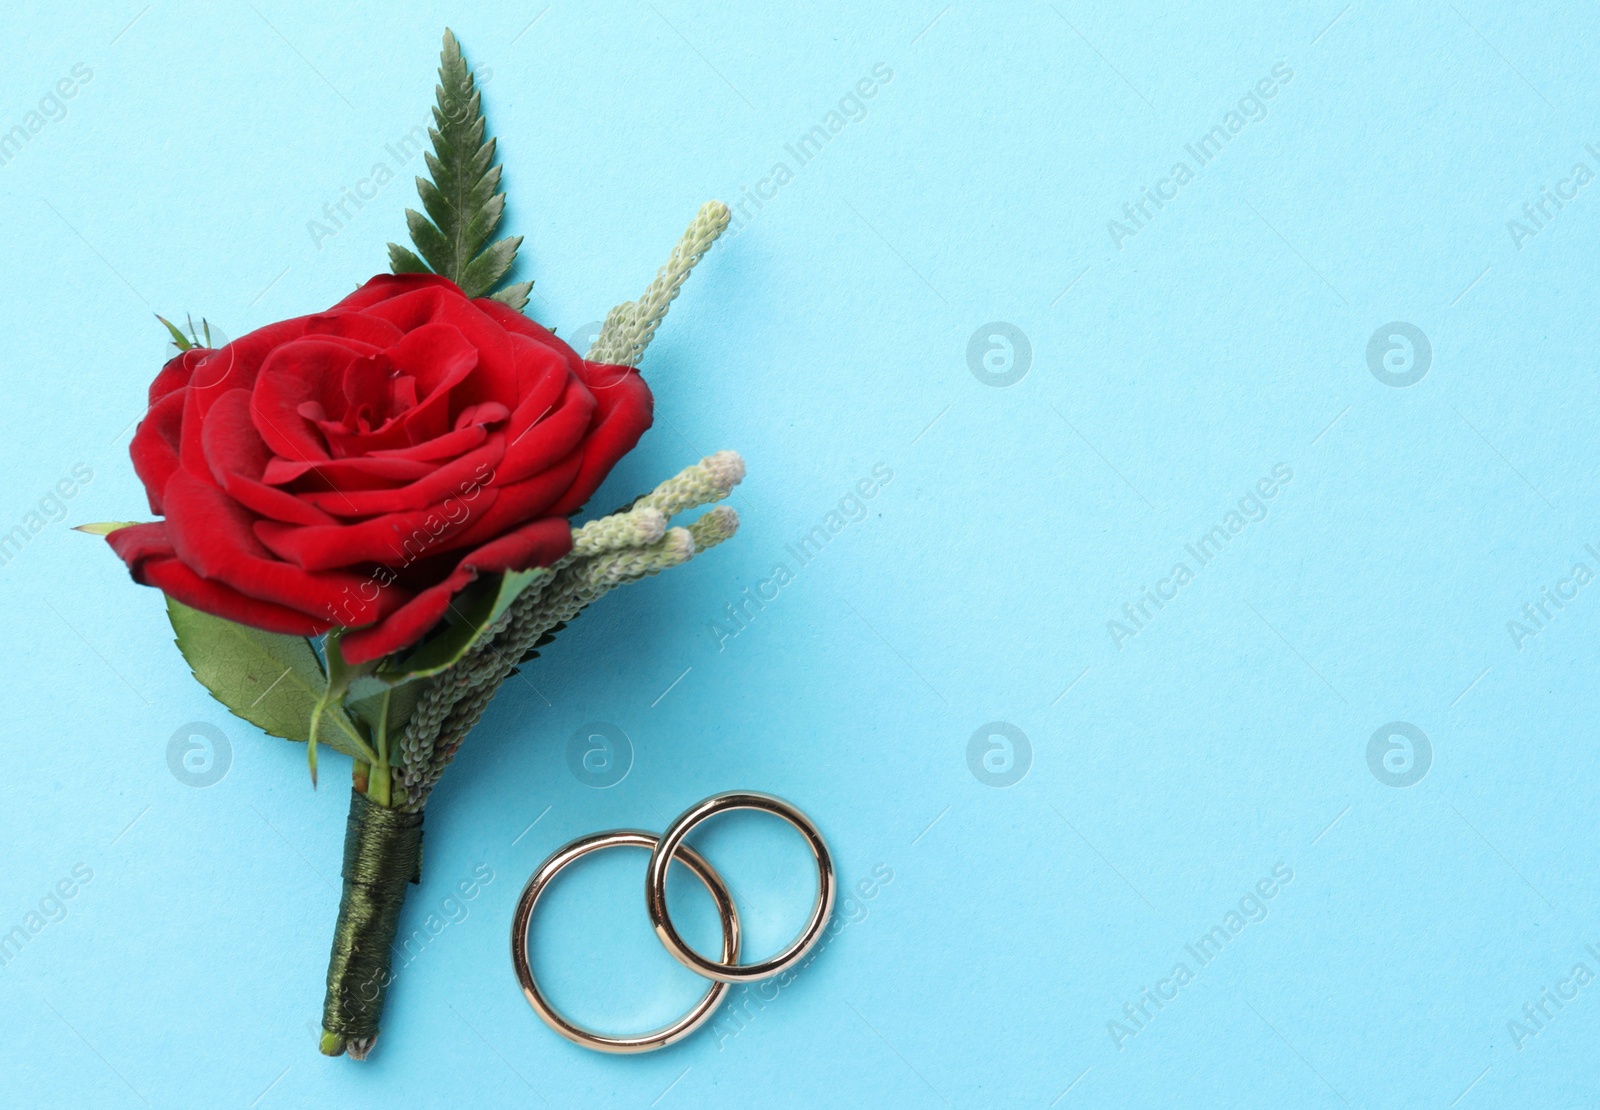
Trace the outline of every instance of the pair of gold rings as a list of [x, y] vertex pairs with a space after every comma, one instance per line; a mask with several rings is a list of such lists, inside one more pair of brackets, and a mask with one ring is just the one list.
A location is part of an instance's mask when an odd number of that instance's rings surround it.
[[[706, 1021], [722, 1002], [731, 984], [764, 979], [778, 974], [800, 961], [819, 939], [832, 911], [836, 886], [832, 860], [820, 832], [805, 814], [779, 797], [751, 791], [731, 791], [708, 797], [679, 815], [659, 837], [645, 830], [612, 830], [575, 839], [557, 850], [530, 877], [517, 904], [511, 931], [512, 960], [518, 982], [531, 1007], [555, 1032], [583, 1047], [610, 1053], [639, 1053], [659, 1049], [684, 1038]], [[563, 869], [589, 854], [617, 846], [650, 850], [645, 892], [647, 914], [660, 941], [679, 963], [714, 982], [689, 1012], [663, 1028], [637, 1035], [606, 1035], [576, 1024], [558, 1011], [544, 995], [533, 977], [529, 953], [531, 919], [539, 898]], [[695, 827], [717, 814], [738, 809], [760, 810], [781, 817], [801, 833], [814, 857], [819, 877], [818, 894], [809, 919], [794, 941], [776, 955], [752, 964], [739, 964], [740, 926], [733, 899], [718, 872], [684, 840]], [[667, 911], [665, 884], [668, 870], [675, 860], [687, 866], [712, 895], [722, 925], [721, 959], [710, 959], [692, 949], [680, 936]]]

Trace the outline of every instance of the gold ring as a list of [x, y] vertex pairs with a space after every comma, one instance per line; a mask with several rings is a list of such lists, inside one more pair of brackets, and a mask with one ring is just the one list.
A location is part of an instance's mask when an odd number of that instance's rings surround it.
[[[800, 960], [818, 940], [831, 913], [835, 895], [835, 876], [830, 854], [818, 829], [801, 811], [781, 798], [753, 791], [731, 791], [705, 798], [675, 819], [653, 847], [646, 878], [646, 904], [651, 923], [665, 948], [686, 967], [723, 985], [759, 980], [774, 976]], [[752, 964], [740, 965], [725, 943], [721, 962], [712, 960], [691, 949], [672, 924], [666, 904], [665, 881], [671, 861], [680, 855], [689, 862], [692, 850], [683, 841], [695, 827], [716, 814], [738, 809], [752, 809], [771, 813], [784, 819], [802, 834], [815, 859], [819, 878], [818, 895], [809, 920], [794, 941], [777, 955]]]
[[[715, 981], [690, 1011], [672, 1023], [648, 1033], [626, 1036], [604, 1035], [575, 1024], [554, 1008], [541, 992], [533, 976], [528, 952], [531, 920], [536, 903], [558, 873], [585, 855], [612, 847], [637, 847], [656, 852], [659, 838], [643, 830], [613, 830], [576, 839], [554, 852], [530, 877], [517, 904], [511, 931], [512, 960], [519, 984], [530, 1005], [551, 1028], [570, 1041], [587, 1048], [610, 1053], [640, 1053], [662, 1048], [691, 1034], [718, 1008], [728, 989], [728, 981]], [[739, 922], [733, 900], [717, 871], [692, 849], [677, 847], [677, 858], [694, 872], [715, 899], [723, 932], [722, 959], [730, 963], [737, 961], [739, 949]], [[650, 861], [654, 875], [655, 854]]]

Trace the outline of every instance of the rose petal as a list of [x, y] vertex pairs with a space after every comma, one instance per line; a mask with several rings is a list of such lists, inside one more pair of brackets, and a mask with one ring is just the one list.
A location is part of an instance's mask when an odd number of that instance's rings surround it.
[[477, 365], [478, 353], [450, 324], [428, 324], [405, 335], [397, 343], [367, 359], [350, 363], [344, 370], [340, 405], [314, 414], [299, 410], [317, 424], [334, 457], [354, 457], [423, 443], [453, 429], [453, 390]]
[[429, 461], [398, 457], [369, 456], [360, 458], [297, 461], [275, 458], [268, 463], [263, 480], [272, 485], [285, 485], [311, 475], [321, 488], [331, 490], [388, 488], [398, 483], [414, 481], [426, 476], [437, 465]]
[[495, 424], [507, 420], [512, 412], [506, 405], [496, 401], [489, 401], [468, 406], [458, 413], [454, 421], [454, 430], [459, 430], [475, 425]]
[[452, 458], [479, 446], [488, 439], [489, 431], [481, 424], [472, 424], [457, 429], [431, 440], [411, 446], [375, 451], [368, 457], [375, 458], [391, 458], [421, 461]]
[[517, 395], [518, 378], [511, 336], [453, 284], [447, 283], [443, 286], [434, 285], [397, 295], [366, 310], [408, 331], [417, 330], [429, 324], [440, 323], [453, 326], [478, 353], [478, 364], [467, 378], [449, 392], [455, 408], [484, 401], [501, 401]]
[[333, 312], [349, 309], [364, 309], [404, 293], [431, 287], [441, 287], [453, 290], [464, 298], [456, 284], [441, 276], [432, 274], [380, 274], [369, 280], [334, 306]]
[[[423, 557], [458, 547], [454, 540], [467, 526], [472, 513], [460, 500], [328, 526], [297, 526], [266, 520], [256, 522], [252, 533], [269, 552], [305, 571], [327, 571], [356, 565], [379, 564], [391, 568], [404, 567]], [[486, 489], [478, 492], [485, 512], [497, 495], [497, 491]]]
[[499, 301], [487, 297], [475, 299], [471, 302], [502, 327], [507, 330], [536, 340], [540, 346], [570, 354], [575, 358], [579, 357], [575, 351], [555, 334], [524, 314]]
[[[309, 405], [320, 406], [320, 411], [337, 418], [343, 415], [345, 400], [341, 386], [353, 363], [363, 362], [370, 365], [375, 356], [364, 356], [335, 339], [319, 336], [288, 343], [274, 351], [266, 360], [253, 386], [252, 417], [260, 434], [276, 456], [292, 461], [311, 462], [330, 458], [327, 441], [312, 419], [304, 414]], [[186, 458], [185, 465], [194, 470], [193, 464]]]
[[340, 643], [345, 660], [352, 665], [361, 665], [415, 644], [445, 617], [452, 598], [482, 574], [529, 569], [535, 566], [549, 566], [567, 554], [571, 547], [570, 527], [563, 518], [536, 520], [502, 536], [468, 554], [444, 580], [420, 592], [387, 617], [371, 627], [346, 634]]
[[369, 448], [386, 448], [420, 444], [452, 430], [458, 405], [454, 392], [479, 364], [479, 353], [454, 326], [447, 324], [429, 324], [415, 330], [387, 352], [395, 372], [403, 376], [398, 381], [412, 394], [412, 403], [408, 410], [396, 412], [394, 432], [382, 442], [374, 441]]
[[206, 352], [205, 357], [197, 361], [189, 384], [195, 392], [195, 400], [201, 416], [221, 394], [232, 388], [251, 388], [264, 362], [274, 351], [304, 334], [307, 319], [302, 317], [283, 321], [258, 329], [219, 349]]
[[263, 516], [286, 522], [311, 525], [335, 523], [334, 519], [302, 498], [260, 482], [261, 475], [271, 456], [251, 417], [251, 392], [238, 388], [222, 396], [207, 415], [201, 439], [212, 477], [228, 494], [247, 508]]
[[494, 499], [487, 504], [477, 505], [469, 503], [470, 517], [467, 528], [453, 538], [452, 546], [463, 547], [475, 546], [491, 539], [496, 535], [537, 517], [564, 515], [553, 508], [569, 491], [582, 463], [581, 453], [575, 450], [569, 458], [526, 480], [493, 489]]
[[335, 310], [305, 317], [305, 335], [319, 335], [340, 338], [367, 345], [370, 354], [391, 347], [403, 338], [403, 333], [391, 323], [358, 311]]
[[189, 383], [195, 368], [212, 350], [203, 348], [192, 348], [187, 351], [181, 352], [166, 363], [153, 381], [149, 389], [148, 404], [152, 406], [163, 397]]
[[570, 490], [550, 511], [563, 514], [577, 511], [599, 486], [619, 459], [634, 447], [653, 420], [653, 397], [643, 381], [633, 369], [584, 363], [586, 376], [596, 378], [626, 369], [610, 386], [595, 393], [598, 409], [596, 420], [583, 444], [583, 465]]
[[579, 381], [569, 379], [558, 403], [541, 411], [531, 411], [520, 405], [507, 427], [508, 445], [497, 475], [498, 480], [509, 483], [524, 479], [566, 457], [580, 442], [593, 421], [597, 403], [591, 392]]
[[361, 574], [328, 572], [312, 573], [273, 557], [254, 535], [251, 515], [214, 484], [182, 469], [167, 483], [167, 532], [177, 555], [196, 575], [217, 581], [251, 597], [292, 609], [319, 620], [338, 619], [340, 624], [357, 625], [375, 621], [404, 601], [394, 590], [381, 591], [375, 599], [365, 598], [360, 591], [371, 584]]
[[106, 536], [107, 543], [123, 558], [135, 582], [155, 587], [184, 604], [210, 614], [263, 630], [291, 635], [318, 635], [332, 626], [294, 610], [249, 597], [223, 584], [197, 575], [177, 558], [162, 522], [119, 528]]
[[186, 389], [181, 387], [165, 394], [153, 402], [132, 438], [130, 452], [135, 472], [145, 487], [152, 513], [162, 514], [162, 492], [171, 476], [178, 468]]
[[303, 494], [306, 501], [324, 511], [341, 516], [359, 516], [422, 509], [441, 503], [467, 489], [497, 482], [495, 470], [505, 451], [504, 433], [493, 433], [482, 445], [442, 464], [432, 463], [422, 477], [409, 484], [389, 488], [362, 490], [309, 491]]

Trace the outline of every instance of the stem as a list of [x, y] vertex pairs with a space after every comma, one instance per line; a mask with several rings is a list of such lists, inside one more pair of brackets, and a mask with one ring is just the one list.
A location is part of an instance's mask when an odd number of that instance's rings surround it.
[[334, 713], [334, 720], [359, 749], [364, 759], [369, 762], [376, 762], [376, 755], [368, 744], [366, 740], [343, 712]]
[[352, 791], [342, 871], [343, 889], [329, 963], [320, 1049], [327, 1056], [347, 1052], [357, 1059], [364, 1059], [377, 1037], [384, 998], [393, 979], [391, 959], [407, 885], [420, 880], [422, 812], [407, 813], [378, 804], [372, 797]]
[[386, 689], [382, 697], [376, 729], [377, 760], [373, 763], [367, 792], [374, 802], [384, 807], [391, 806], [391, 777], [388, 753], [388, 720], [392, 690]]

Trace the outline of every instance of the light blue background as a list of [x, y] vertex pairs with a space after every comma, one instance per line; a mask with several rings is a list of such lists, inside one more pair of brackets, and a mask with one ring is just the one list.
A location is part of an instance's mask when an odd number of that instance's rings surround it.
[[[20, 923], [78, 863], [93, 877], [0, 973], [0, 1102], [23, 1107], [561, 1106], [1484, 1107], [1588, 1105], [1599, 1082], [1600, 984], [1586, 986], [1531, 1038], [1507, 1026], [1580, 963], [1600, 975], [1594, 680], [1600, 586], [1589, 585], [1520, 647], [1506, 626], [1597, 546], [1595, 185], [1519, 245], [1506, 226], [1600, 141], [1600, 19], [1565, 3], [1232, 3], [1136, 12], [1108, 3], [833, 4], [197, 2], [9, 6], [0, 129], [13, 126], [78, 62], [94, 76], [0, 171], [5, 303], [2, 532], [81, 462], [94, 478], [0, 573], [7, 630], [0, 932]], [[893, 78], [695, 274], [644, 363], [659, 421], [594, 502], [606, 509], [719, 447], [749, 460], [737, 539], [686, 568], [604, 599], [501, 695], [429, 807], [425, 882], [411, 893], [404, 929], [456, 917], [400, 975], [371, 1061], [325, 1060], [314, 1051], [347, 801], [336, 756], [313, 793], [301, 749], [263, 736], [210, 701], [172, 647], [157, 592], [133, 587], [112, 553], [68, 524], [146, 515], [126, 443], [163, 345], [152, 314], [207, 316], [229, 335], [326, 306], [385, 264], [417, 163], [319, 246], [306, 227], [425, 116], [447, 21], [482, 74], [536, 316], [570, 334], [642, 289], [702, 200], [736, 200], [881, 62]], [[816, 816], [847, 884], [891, 872], [796, 981], [673, 1049], [639, 1059], [594, 1056], [557, 1039], [524, 1005], [507, 965], [507, 922], [524, 877], [561, 841], [618, 824], [656, 828], [701, 795], [736, 786], [776, 791]], [[698, 991], [651, 939], [637, 897], [642, 855], [576, 871], [540, 918], [556, 1000], [619, 1029], [665, 1018]], [[703, 841], [739, 893], [755, 948], [782, 943], [810, 896], [798, 841], [757, 819], [733, 818]], [[1107, 224], [1281, 62], [1294, 76], [1204, 170], [1119, 249]], [[880, 462], [895, 477], [742, 631], [720, 643], [712, 625]], [[636, 752], [622, 783], [595, 790], [567, 770], [567, 738], [593, 720], [624, 729]], [[1432, 340], [1429, 372], [1406, 389], [1368, 371], [1368, 338], [1389, 321], [1410, 321]], [[217, 785], [195, 789], [168, 772], [169, 739], [192, 721], [223, 729], [233, 761]], [[1427, 734], [1433, 762], [1416, 786], [1388, 786], [1368, 767], [1368, 737], [1394, 720]], [[968, 340], [996, 320], [1027, 334], [1032, 364], [1015, 386], [984, 385], [968, 367]], [[1026, 734], [1032, 767], [1003, 789], [968, 770], [969, 737], [993, 721]], [[1294, 476], [1204, 570], [1184, 552], [1279, 463]], [[1208, 967], [1184, 953], [1280, 863], [1294, 875]], [[1119, 648], [1106, 625], [1183, 559], [1196, 577]], [[1107, 1026], [1182, 960], [1195, 977], [1121, 1045]], [[457, 911], [445, 899], [482, 864], [494, 878]]]

